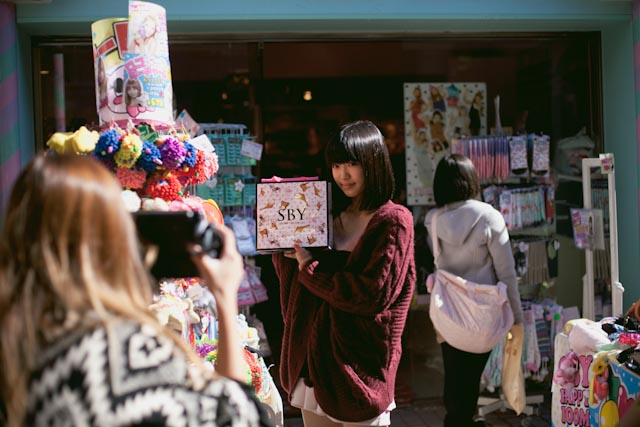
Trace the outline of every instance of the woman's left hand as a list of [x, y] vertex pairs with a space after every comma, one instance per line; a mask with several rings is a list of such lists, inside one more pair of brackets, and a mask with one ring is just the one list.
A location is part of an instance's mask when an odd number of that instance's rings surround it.
[[300, 271], [309, 264], [313, 260], [311, 253], [297, 244], [294, 244], [295, 256], [298, 262], [298, 267]]

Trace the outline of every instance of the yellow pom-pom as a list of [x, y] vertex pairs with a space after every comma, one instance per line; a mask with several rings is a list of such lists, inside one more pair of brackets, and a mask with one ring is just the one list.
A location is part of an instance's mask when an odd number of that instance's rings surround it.
[[130, 133], [127, 133], [122, 139], [120, 147], [114, 156], [114, 159], [118, 167], [129, 168], [133, 167], [135, 163], [142, 153], [142, 141], [138, 135]]

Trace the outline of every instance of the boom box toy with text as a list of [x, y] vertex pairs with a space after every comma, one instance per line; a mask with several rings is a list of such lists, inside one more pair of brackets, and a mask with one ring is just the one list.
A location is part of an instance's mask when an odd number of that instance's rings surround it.
[[322, 248], [330, 247], [332, 243], [332, 226], [329, 206], [330, 200], [330, 183], [311, 178], [273, 178], [257, 183], [257, 218], [256, 222], [257, 232], [257, 251], [268, 252], [287, 250], [292, 250], [295, 243], [304, 247]]

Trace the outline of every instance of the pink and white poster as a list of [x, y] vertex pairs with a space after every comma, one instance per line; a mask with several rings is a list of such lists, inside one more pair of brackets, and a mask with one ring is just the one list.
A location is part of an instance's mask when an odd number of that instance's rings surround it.
[[92, 30], [96, 76], [96, 95], [98, 112], [101, 126], [113, 123], [124, 126], [131, 120], [134, 124], [144, 122], [152, 124], [160, 129], [167, 128], [173, 125], [173, 100], [165, 8], [155, 4], [141, 1], [129, 1], [129, 19], [106, 19], [92, 23]]

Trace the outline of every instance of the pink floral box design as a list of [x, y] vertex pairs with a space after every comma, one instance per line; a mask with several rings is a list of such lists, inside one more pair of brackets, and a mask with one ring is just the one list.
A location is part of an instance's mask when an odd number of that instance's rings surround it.
[[331, 214], [329, 209], [330, 187], [327, 181], [312, 180], [294, 181], [287, 179], [279, 182], [262, 182], [257, 184], [257, 218], [256, 222], [257, 232], [257, 251], [268, 252], [286, 250], [292, 250], [295, 243], [303, 247], [311, 247], [322, 248], [331, 246], [332, 232]]

